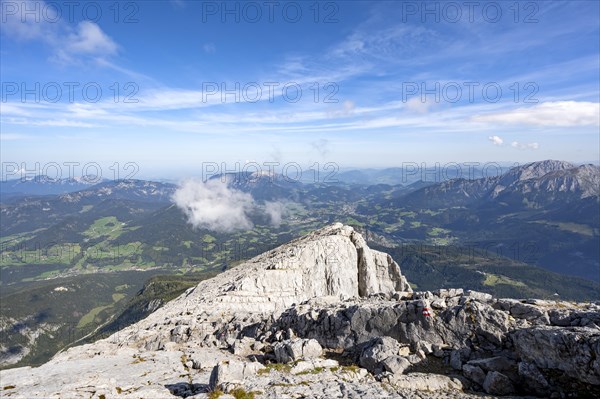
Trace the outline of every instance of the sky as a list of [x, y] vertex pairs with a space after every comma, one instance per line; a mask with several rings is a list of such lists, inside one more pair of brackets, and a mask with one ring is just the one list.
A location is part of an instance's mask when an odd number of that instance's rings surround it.
[[600, 1], [447, 2], [379, 1], [105, 1], [1, 1], [0, 138], [3, 176], [18, 169], [42, 171], [59, 164], [65, 173], [82, 173], [90, 164], [104, 176], [174, 178], [197, 175], [207, 164], [235, 172], [249, 163], [282, 166], [290, 163], [321, 169], [334, 163], [338, 168], [400, 166], [405, 162], [445, 163], [454, 162], [525, 162], [548, 159], [598, 163], [600, 151]]

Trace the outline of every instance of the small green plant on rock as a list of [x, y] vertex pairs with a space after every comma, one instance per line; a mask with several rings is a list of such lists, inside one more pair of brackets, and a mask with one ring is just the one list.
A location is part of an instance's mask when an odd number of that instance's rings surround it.
[[314, 369], [310, 370], [303, 371], [297, 374], [300, 375], [317, 374], [318, 374], [324, 371], [324, 368], [322, 367], [315, 367]]
[[223, 395], [224, 395], [224, 392], [220, 390], [216, 389], [218, 390], [214, 390], [208, 393], [208, 399], [217, 399]]
[[344, 366], [342, 367], [342, 371], [347, 372], [358, 373], [358, 372], [360, 368], [356, 365], [350, 365], [348, 366]]
[[255, 399], [255, 393], [253, 392], [247, 392], [245, 389], [241, 388], [237, 388], [233, 390], [229, 393], [236, 399]]
[[264, 375], [269, 374], [272, 370], [289, 373], [291, 370], [291, 365], [287, 364], [275, 363], [271, 363], [273, 364], [268, 364], [263, 368], [258, 370], [257, 374], [260, 375]]

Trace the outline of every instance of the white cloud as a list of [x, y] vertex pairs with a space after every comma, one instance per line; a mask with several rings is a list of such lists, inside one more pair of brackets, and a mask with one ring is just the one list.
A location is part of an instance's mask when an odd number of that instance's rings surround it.
[[521, 150], [535, 150], [539, 149], [539, 143], [535, 142], [529, 143], [522, 143], [515, 141], [511, 142], [511, 147]]
[[195, 179], [191, 179], [183, 182], [173, 195], [172, 199], [176, 206], [182, 210], [188, 218], [188, 222], [196, 228], [201, 228], [219, 232], [231, 232], [241, 230], [247, 230], [253, 228], [253, 224], [251, 220], [251, 215], [261, 215], [267, 217], [271, 225], [278, 227], [287, 213], [287, 205], [291, 202], [287, 200], [267, 201], [262, 204], [257, 204], [251, 194], [232, 188], [225, 182], [220, 179], [209, 180], [205, 182]]
[[278, 228], [281, 223], [286, 210], [286, 205], [282, 202], [266, 202], [265, 205], [264, 210], [270, 220], [270, 223]]
[[220, 232], [228, 232], [251, 229], [253, 225], [247, 214], [254, 208], [254, 201], [251, 195], [229, 187], [219, 179], [204, 182], [197, 180], [189, 180], [184, 182], [173, 195], [173, 201], [188, 216], [188, 221], [196, 228], [203, 228]]
[[115, 42], [101, 30], [99, 26], [92, 22], [86, 21], [81, 21], [77, 28], [77, 32], [69, 36], [68, 48], [71, 52], [78, 53], [86, 53], [110, 55], [117, 51], [117, 46]]
[[488, 138], [493, 144], [497, 146], [501, 146], [503, 143], [503, 139], [496, 135], [492, 136], [489, 136]]
[[74, 57], [85, 55], [94, 57], [99, 59], [103, 59], [116, 53], [118, 49], [117, 44], [107, 35], [103, 32], [99, 26], [92, 22], [88, 21], [81, 21], [78, 25], [75, 31], [62, 38], [63, 44], [57, 51], [57, 60], [64, 62], [69, 62], [73, 61]]
[[41, 10], [43, 17], [32, 15], [22, 20], [22, 12], [7, 13], [0, 25], [2, 33], [13, 39], [21, 41], [38, 40], [49, 46], [54, 54], [50, 59], [63, 63], [76, 61], [76, 57], [91, 57], [96, 60], [105, 58], [116, 53], [119, 47], [96, 23], [89, 21], [83, 21], [75, 26], [68, 23], [64, 15], [56, 14], [56, 4], [37, 1], [28, 0], [17, 4], [17, 10], [23, 7], [29, 10]]
[[600, 125], [600, 103], [569, 101], [558, 101], [556, 102], [547, 102], [527, 108], [520, 108], [510, 111], [486, 114], [476, 116], [472, 119], [477, 122], [485, 122], [511, 124], [522, 124], [542, 126], [557, 126], [566, 127], [571, 126]]

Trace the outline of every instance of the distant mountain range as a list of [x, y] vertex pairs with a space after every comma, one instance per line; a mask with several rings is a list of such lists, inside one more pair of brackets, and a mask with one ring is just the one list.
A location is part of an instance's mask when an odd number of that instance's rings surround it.
[[445, 207], [473, 205], [483, 202], [494, 201], [499, 204], [519, 207], [534, 204], [530, 206], [550, 206], [558, 201], [562, 204], [593, 198], [597, 199], [600, 193], [600, 167], [592, 165], [586, 165], [578, 166], [565, 162], [549, 160], [527, 164], [513, 168], [501, 176], [488, 177], [477, 179], [454, 179], [432, 185], [414, 193], [403, 200], [415, 204], [420, 202], [425, 204]]
[[104, 179], [93, 177], [54, 178], [44, 175], [40, 175], [14, 179], [0, 180], [0, 194], [3, 200], [10, 197], [28, 195], [45, 195], [60, 194], [82, 190], [105, 181]]
[[[592, 165], [577, 166], [566, 162], [549, 160], [522, 165], [511, 169], [502, 175], [473, 179], [460, 178], [436, 183], [417, 181], [409, 185], [330, 183], [307, 184], [295, 182], [278, 175], [243, 173], [221, 175], [212, 177], [227, 183], [230, 188], [248, 193], [257, 201], [279, 201], [288, 208], [288, 220], [283, 221], [287, 235], [336, 220], [343, 220], [369, 230], [397, 243], [419, 241], [439, 245], [457, 244], [475, 241], [482, 245], [493, 245], [496, 251], [502, 247], [534, 245], [536, 254], [524, 261], [557, 271], [600, 280], [598, 245], [600, 221], [600, 167]], [[55, 195], [15, 196], [2, 200], [0, 235], [25, 235], [16, 241], [29, 244], [54, 242], [57, 238], [75, 240], [84, 238], [83, 232], [99, 218], [114, 217], [132, 229], [119, 234], [143, 245], [173, 248], [180, 246], [181, 242], [171, 242], [162, 233], [170, 231], [170, 237], [181, 237], [191, 242], [198, 233], [188, 225], [182, 212], [172, 205], [171, 197], [178, 187], [174, 184], [139, 180], [106, 181], [74, 192]], [[251, 215], [257, 225], [276, 232], [261, 215]], [[39, 179], [38, 185], [58, 184]]]

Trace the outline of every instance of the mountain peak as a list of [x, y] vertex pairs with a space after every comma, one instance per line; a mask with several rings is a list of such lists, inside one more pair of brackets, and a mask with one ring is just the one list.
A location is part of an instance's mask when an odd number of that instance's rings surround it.
[[553, 160], [545, 160], [541, 161], [538, 161], [525, 164], [511, 169], [505, 176], [509, 178], [513, 181], [520, 181], [543, 177], [545, 175], [552, 172], [568, 170], [577, 167], [573, 164], [565, 161]]
[[[387, 254], [370, 249], [362, 236], [351, 227], [336, 222], [258, 256], [209, 280], [203, 282], [186, 293], [185, 301], [194, 301], [196, 310], [217, 309], [227, 312], [277, 313], [295, 303], [301, 303], [314, 298], [325, 297], [334, 297], [342, 300], [380, 294], [390, 295], [398, 291], [412, 291], [396, 262]], [[164, 308], [163, 312], [171, 312], [182, 304], [176, 300]]]

